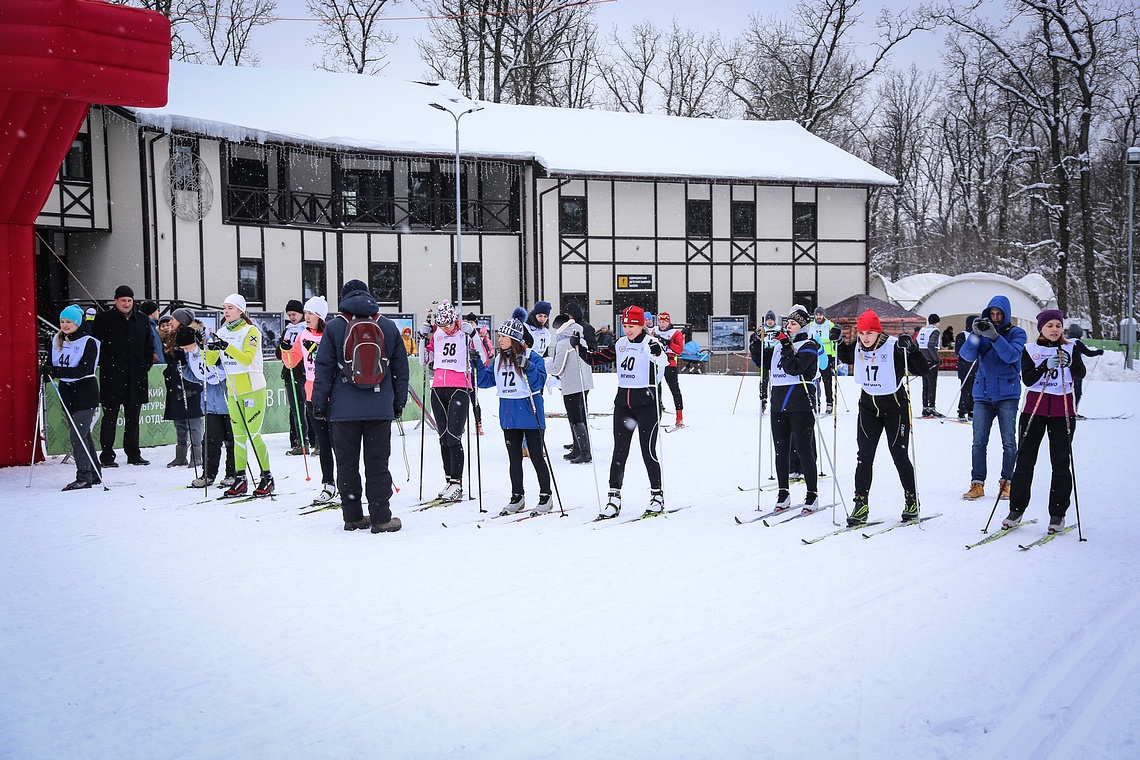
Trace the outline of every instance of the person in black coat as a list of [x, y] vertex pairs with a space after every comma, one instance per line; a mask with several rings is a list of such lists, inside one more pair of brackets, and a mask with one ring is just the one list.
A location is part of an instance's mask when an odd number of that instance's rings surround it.
[[960, 385], [959, 400], [957, 409], [959, 422], [964, 422], [973, 419], [973, 396], [972, 392], [976, 371], [976, 362], [967, 362], [959, 356], [961, 350], [972, 330], [976, 315], [969, 315], [966, 319], [966, 326], [964, 330], [956, 335], [953, 344], [955, 353], [958, 358], [957, 365], [957, 374]]
[[[401, 418], [407, 398], [409, 379], [407, 356], [399, 329], [393, 321], [380, 315], [378, 304], [361, 280], [351, 280], [343, 286], [340, 297], [340, 314], [328, 321], [316, 355], [312, 401], [314, 418], [328, 420], [336, 464], [337, 485], [341, 496], [344, 529], [348, 531], [370, 528], [372, 533], [399, 531], [401, 520], [391, 515], [392, 476], [389, 468], [392, 420]], [[345, 366], [344, 349], [349, 322], [355, 316], [372, 318], [380, 325], [388, 360], [386, 376], [376, 389], [359, 388], [351, 379], [351, 367]], [[362, 489], [360, 461], [362, 443], [366, 483]], [[367, 496], [369, 518], [363, 517], [361, 495]]]
[[52, 342], [49, 361], [41, 369], [41, 373], [49, 378], [64, 405], [69, 424], [71, 448], [76, 465], [76, 479], [62, 489], [65, 491], [86, 489], [101, 482], [99, 467], [94, 460], [94, 444], [91, 437], [91, 431], [99, 403], [99, 389], [96, 372], [100, 350], [99, 342], [90, 336], [83, 311], [78, 305], [69, 305], [60, 314], [60, 331]]
[[806, 328], [812, 319], [801, 305], [794, 305], [785, 319], [784, 328], [776, 337], [780, 347], [772, 353], [772, 362], [769, 367], [771, 387], [771, 427], [775, 453], [775, 466], [778, 484], [777, 508], [790, 508], [789, 476], [793, 451], [798, 455], [807, 491], [804, 501], [798, 507], [815, 511], [818, 507], [818, 474], [815, 457], [814, 427], [815, 417], [815, 389], [813, 381], [818, 371], [820, 345], [810, 338]]
[[100, 343], [100, 387], [103, 418], [100, 425], [101, 464], [105, 467], [116, 467], [114, 448], [119, 410], [123, 409], [124, 422], [123, 447], [129, 465], [148, 465], [149, 461], [142, 457], [139, 441], [139, 421], [141, 408], [148, 398], [148, 375], [154, 359], [152, 337], [148, 318], [134, 307], [134, 292], [127, 284], [116, 288], [114, 307], [96, 315], [92, 322], [92, 334]]

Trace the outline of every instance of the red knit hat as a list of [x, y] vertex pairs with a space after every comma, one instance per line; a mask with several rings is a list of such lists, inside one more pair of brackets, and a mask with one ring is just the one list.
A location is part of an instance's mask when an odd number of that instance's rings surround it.
[[882, 332], [882, 326], [878, 316], [872, 309], [867, 309], [858, 317], [857, 324], [857, 332]]
[[622, 311], [622, 325], [637, 325], [644, 326], [645, 322], [645, 314], [643, 308], [636, 306], [631, 306]]
[[661, 311], [658, 315], [658, 322], [665, 321], [672, 323], [671, 316], [669, 312], [665, 311]]

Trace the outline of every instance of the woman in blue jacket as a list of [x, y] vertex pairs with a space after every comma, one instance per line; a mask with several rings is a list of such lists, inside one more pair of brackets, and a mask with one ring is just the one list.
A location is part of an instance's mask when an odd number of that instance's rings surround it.
[[499, 404], [499, 418], [507, 448], [512, 491], [510, 501], [499, 514], [504, 515], [520, 512], [525, 508], [523, 469], [523, 444], [531, 452], [538, 454], [530, 457], [539, 482], [539, 500], [534, 511], [549, 512], [552, 508], [550, 471], [544, 453], [545, 414], [542, 393], [547, 377], [544, 360], [534, 351], [524, 345], [524, 324], [514, 317], [498, 327], [497, 348], [493, 356], [477, 362], [478, 386], [482, 388], [496, 388]]

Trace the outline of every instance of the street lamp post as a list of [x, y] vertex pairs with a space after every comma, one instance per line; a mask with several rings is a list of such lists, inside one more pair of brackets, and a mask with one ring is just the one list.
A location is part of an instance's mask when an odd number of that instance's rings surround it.
[[[431, 107], [449, 114], [453, 118], [455, 125], [455, 187], [456, 241], [457, 314], [462, 318], [463, 302], [462, 237], [461, 177], [460, 172], [460, 120], [465, 115], [482, 110], [483, 106], [468, 100], [471, 106], [461, 111], [457, 111], [437, 102], [429, 102]], [[458, 101], [449, 98], [449, 102], [461, 105]]]
[[1136, 329], [1134, 318], [1134, 286], [1133, 263], [1134, 212], [1133, 198], [1135, 169], [1140, 165], [1140, 147], [1129, 147], [1126, 152], [1126, 169], [1128, 173], [1128, 241], [1127, 245], [1128, 269], [1127, 301], [1125, 310], [1127, 330], [1126, 335], [1126, 349], [1125, 366], [1129, 369], [1133, 369], [1133, 347]]

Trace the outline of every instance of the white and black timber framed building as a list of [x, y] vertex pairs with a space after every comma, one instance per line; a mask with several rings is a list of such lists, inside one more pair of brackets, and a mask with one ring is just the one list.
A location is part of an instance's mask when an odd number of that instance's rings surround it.
[[[217, 306], [230, 292], [241, 292], [253, 308], [279, 312], [289, 299], [325, 294], [334, 309], [342, 282], [355, 278], [367, 281], [386, 312], [423, 314], [430, 301], [456, 295], [455, 121], [429, 104], [471, 106], [453, 87], [341, 74], [171, 64], [170, 103], [163, 109], [94, 108], [63, 165], [57, 187], [38, 220], [40, 309], [68, 300], [109, 299], [118, 283], [132, 284], [137, 297]], [[765, 310], [833, 303], [868, 288], [868, 196], [877, 187], [895, 185], [893, 178], [791, 123], [694, 119], [636, 114], [488, 104], [460, 119], [460, 205], [462, 209], [463, 310], [506, 317], [515, 305], [578, 300], [596, 326], [613, 323], [615, 311], [634, 303], [693, 325], [700, 341], [709, 315], [745, 314], [752, 324]]]

